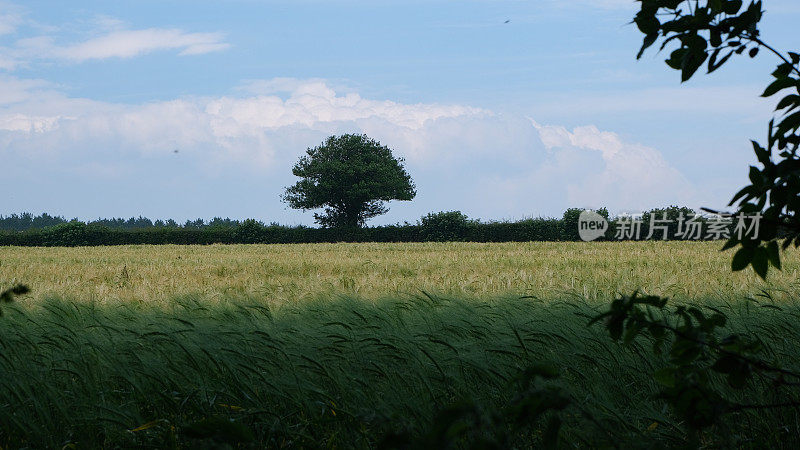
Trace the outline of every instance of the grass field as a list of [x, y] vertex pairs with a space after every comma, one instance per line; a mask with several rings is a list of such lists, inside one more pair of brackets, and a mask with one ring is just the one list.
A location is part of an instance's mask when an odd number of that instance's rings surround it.
[[[549, 363], [560, 369], [561, 377], [551, 383], [569, 392], [573, 401], [561, 433], [563, 442], [585, 447], [604, 440], [625, 446], [684, 445], [684, 426], [653, 395], [657, 388], [650, 374], [664, 364], [663, 356], [653, 356], [644, 345], [618, 346], [601, 327], [586, 328], [587, 320], [619, 292], [644, 291], [718, 308], [727, 314], [735, 331], [760, 333], [772, 358], [796, 370], [800, 345], [800, 304], [797, 300], [798, 255], [786, 254], [783, 271], [762, 282], [750, 272], [730, 273], [728, 253], [718, 253], [719, 243], [639, 243], [415, 244], [360, 244], [184, 247], [0, 248], [0, 287], [25, 281], [34, 292], [8, 307], [0, 321], [0, 447], [127, 447], [224, 448], [230, 442], [239, 447], [377, 447], [386, 437], [405, 431], [418, 437], [440, 409], [467, 400], [488, 410], [511, 401], [516, 392], [511, 386], [521, 371], [532, 364]], [[737, 413], [726, 429], [718, 429], [704, 441], [709, 446], [736, 445], [794, 447], [800, 435], [800, 417], [794, 409]], [[544, 430], [535, 423], [513, 443], [522, 448], [536, 445]], [[760, 382], [741, 401], [770, 399], [783, 394]]]

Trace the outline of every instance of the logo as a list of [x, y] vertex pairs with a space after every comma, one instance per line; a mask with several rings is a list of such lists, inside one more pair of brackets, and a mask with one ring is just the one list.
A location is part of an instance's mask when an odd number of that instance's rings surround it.
[[578, 230], [580, 238], [584, 241], [592, 241], [604, 235], [610, 226], [608, 222], [602, 215], [590, 210], [585, 210], [580, 213], [578, 220]]

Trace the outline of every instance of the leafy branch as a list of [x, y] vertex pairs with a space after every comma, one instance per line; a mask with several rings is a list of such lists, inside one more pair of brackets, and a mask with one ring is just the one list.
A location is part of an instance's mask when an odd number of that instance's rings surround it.
[[635, 292], [629, 296], [621, 296], [613, 301], [609, 310], [592, 318], [588, 325], [602, 323], [614, 340], [629, 344], [642, 335], [652, 341], [654, 352], [659, 354], [668, 346], [668, 365], [652, 375], [661, 388], [656, 397], [666, 401], [676, 414], [684, 420], [696, 440], [701, 430], [719, 424], [723, 415], [747, 409], [769, 409], [791, 407], [800, 407], [800, 402], [793, 391], [787, 389], [785, 400], [779, 402], [751, 404], [739, 403], [729, 399], [717, 380], [723, 377], [731, 388], [741, 390], [751, 386], [757, 376], [767, 379], [775, 390], [800, 386], [800, 374], [766, 361], [760, 357], [764, 349], [759, 340], [734, 333], [720, 335], [727, 322], [726, 316], [714, 307], [709, 314], [697, 307], [680, 305], [673, 308], [667, 308], [668, 299], [656, 296], [643, 296]]
[[671, 43], [679, 44], [665, 61], [670, 68], [681, 71], [681, 82], [688, 81], [705, 62], [709, 74], [717, 70], [734, 55], [748, 54], [753, 59], [762, 47], [779, 58], [780, 63], [772, 73], [773, 79], [761, 96], [771, 97], [780, 92], [790, 91], [776, 104], [776, 115], [769, 123], [766, 147], [752, 140], [754, 152], [761, 167], [750, 166], [749, 184], [736, 193], [729, 204], [745, 214], [761, 213], [762, 218], [760, 232], [757, 236], [740, 239], [734, 236], [722, 250], [739, 247], [733, 259], [732, 270], [741, 270], [751, 265], [759, 276], [765, 278], [770, 266], [781, 269], [778, 242], [782, 240], [783, 250], [791, 246], [800, 247], [800, 156], [798, 150], [800, 139], [800, 56], [797, 52], [782, 52], [763, 41], [758, 26], [764, 14], [762, 0], [752, 1], [745, 7], [743, 0], [638, 0], [641, 6], [633, 21], [645, 36], [636, 58], [640, 58], [647, 49], [660, 40], [662, 52]]

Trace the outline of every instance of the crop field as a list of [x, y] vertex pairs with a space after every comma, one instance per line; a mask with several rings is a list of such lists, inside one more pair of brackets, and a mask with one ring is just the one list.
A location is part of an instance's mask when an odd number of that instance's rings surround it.
[[189, 295], [210, 302], [247, 298], [275, 306], [342, 294], [372, 300], [388, 297], [417, 296], [424, 292], [471, 298], [529, 295], [548, 300], [576, 296], [593, 303], [609, 301], [617, 294], [635, 290], [682, 299], [738, 300], [768, 288], [775, 297], [792, 296], [797, 291], [800, 257], [792, 252], [786, 254], [783, 272], [775, 272], [765, 284], [752, 271], [730, 272], [731, 252], [719, 252], [720, 242], [644, 242], [571, 243], [510, 243], [296, 244], [279, 245], [137, 246], [63, 248], [0, 247], [0, 283], [24, 282], [33, 287], [33, 302], [52, 296], [84, 302], [104, 304], [122, 301], [152, 305], [169, 304], [172, 299]]
[[[616, 296], [637, 290], [715, 309], [727, 315], [729, 329], [742, 333], [758, 332], [770, 358], [796, 371], [800, 345], [799, 256], [791, 250], [784, 255], [783, 270], [762, 281], [750, 271], [730, 272], [731, 252], [719, 253], [720, 243], [628, 242], [475, 244], [471, 243], [148, 246], [45, 248], [0, 247], [0, 289], [24, 282], [33, 291], [0, 308], [0, 448], [170, 447], [187, 448], [331, 447], [335, 448], [442, 447], [449, 432], [436, 434], [436, 425], [448, 411], [469, 411], [474, 430], [494, 420], [493, 411], [514, 403], [528, 386], [521, 376], [528, 367], [545, 364], [560, 374], [551, 380], [536, 379], [542, 389], [559, 389], [571, 399], [562, 416], [561, 445], [593, 446], [602, 441], [622, 446], [685, 445], [685, 424], [657, 398], [652, 373], [665, 364], [667, 356], [651, 353], [645, 341], [626, 347], [612, 341], [603, 326], [587, 326], [589, 318], [603, 311]], [[727, 426], [703, 437], [705, 446], [794, 446], [800, 435], [800, 416], [794, 408], [734, 412]], [[537, 446], [547, 434], [546, 423], [532, 420], [503, 444], [524, 448]], [[752, 390], [729, 392], [743, 403], [785, 396], [766, 380], [756, 380]]]

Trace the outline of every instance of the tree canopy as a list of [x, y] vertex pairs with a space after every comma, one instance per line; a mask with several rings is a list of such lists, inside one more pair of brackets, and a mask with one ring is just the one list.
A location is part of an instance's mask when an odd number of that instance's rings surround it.
[[324, 227], [361, 227], [368, 219], [388, 212], [385, 202], [393, 200], [412, 200], [416, 194], [415, 186], [404, 166], [404, 160], [393, 156], [390, 148], [365, 135], [347, 134], [327, 138], [321, 145], [308, 149], [291, 170], [301, 180], [286, 189], [282, 199], [292, 207], [304, 211], [324, 208], [324, 214], [314, 213], [317, 222]]

